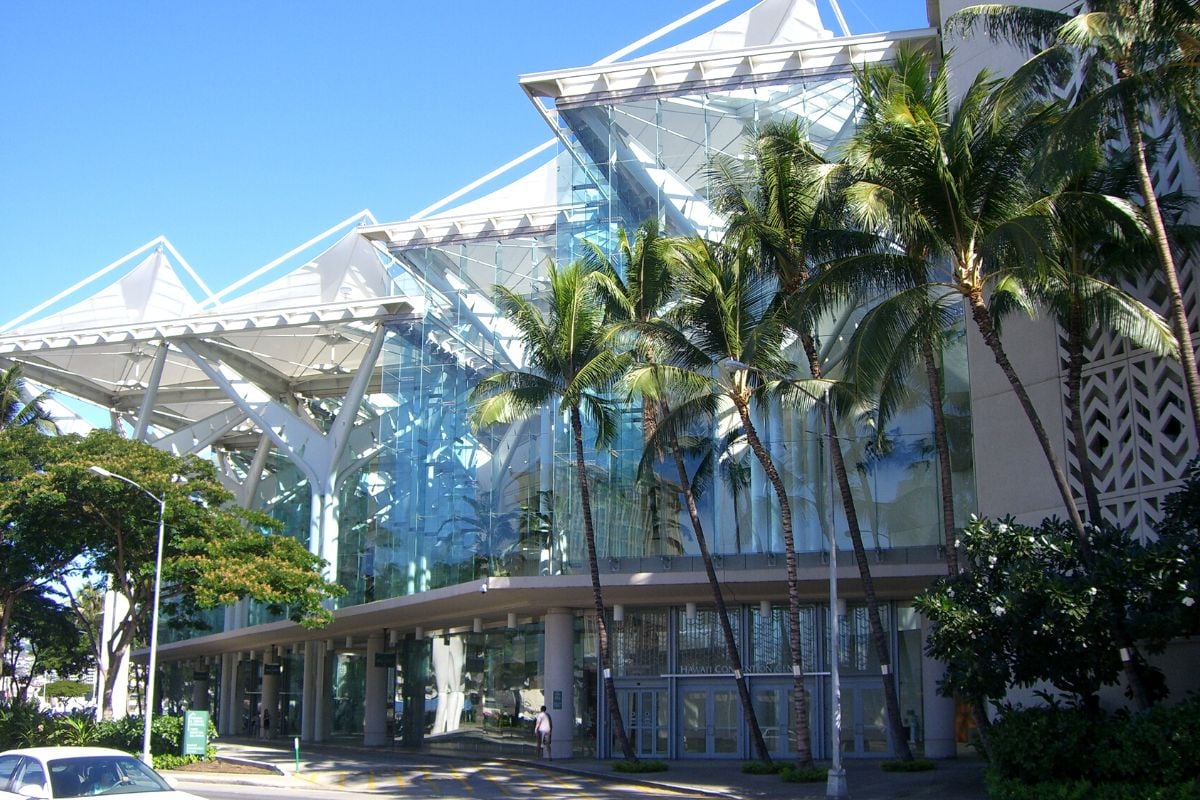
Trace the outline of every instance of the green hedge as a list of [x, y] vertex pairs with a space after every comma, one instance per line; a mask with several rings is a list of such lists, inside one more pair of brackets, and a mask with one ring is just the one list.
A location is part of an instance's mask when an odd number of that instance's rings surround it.
[[1106, 783], [1096, 784], [1086, 781], [1059, 781], [1029, 784], [1014, 780], [997, 780], [989, 778], [987, 788], [990, 800], [1200, 800], [1200, 782], [1194, 781], [1167, 786], [1162, 786], [1134, 783]]
[[[14, 703], [0, 707], [0, 750], [47, 745], [108, 747], [136, 754], [142, 751], [143, 731], [143, 718], [132, 716], [116, 720], [95, 722], [90, 714], [80, 713], [64, 716], [55, 715], [39, 710], [35, 704]], [[157, 768], [166, 769], [198, 760], [195, 756], [181, 757], [183, 728], [183, 717], [156, 716], [152, 721], [151, 750]], [[216, 739], [216, 730], [210, 718], [209, 727], [209, 742]], [[215, 758], [215, 748], [210, 745], [206, 757]]]
[[[1108, 797], [1106, 786], [1138, 787], [1134, 794], [1112, 795], [1123, 797], [1156, 797], [1150, 787], [1183, 788], [1200, 778], [1200, 697], [1192, 697], [1177, 706], [1158, 705], [1136, 715], [1123, 712], [1110, 716], [1102, 712], [1055, 705], [1005, 711], [992, 727], [988, 737], [989, 779], [997, 788], [994, 797], [1023, 798], [1013, 786], [1020, 785], [1054, 784], [1054, 793], [1029, 797], [1061, 798], [1090, 797]], [[1187, 796], [1167, 793], [1164, 797]]]
[[657, 760], [621, 760], [613, 762], [613, 769], [618, 772], [634, 774], [666, 771], [669, 767], [665, 761]]

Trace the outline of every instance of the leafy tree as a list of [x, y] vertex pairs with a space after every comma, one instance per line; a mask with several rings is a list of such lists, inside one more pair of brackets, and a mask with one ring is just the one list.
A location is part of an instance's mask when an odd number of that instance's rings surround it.
[[29, 687], [35, 678], [50, 673], [65, 675], [82, 673], [91, 663], [91, 653], [73, 622], [71, 612], [46, 595], [31, 592], [21, 595], [18, 600], [10, 628], [7, 650], [3, 654], [6, 671], [17, 686], [20, 699], [26, 700]]
[[495, 287], [497, 308], [519, 329], [529, 369], [500, 372], [483, 379], [472, 392], [471, 424], [480, 427], [515, 422], [547, 408], [556, 398], [570, 419], [587, 555], [595, 606], [603, 684], [613, 732], [625, 759], [637, 760], [626, 733], [612, 678], [608, 630], [598, 563], [595, 532], [583, 440], [583, 414], [587, 414], [596, 427], [596, 446], [612, 441], [617, 429], [616, 409], [608, 394], [629, 360], [613, 351], [606, 339], [605, 307], [598, 290], [598, 272], [577, 261], [560, 270], [552, 264], [549, 270], [549, 307], [545, 313], [531, 300], [501, 286]]
[[[147, 494], [165, 500], [165, 536], [162, 573], [163, 591], [180, 619], [249, 596], [309, 627], [319, 627], [332, 618], [322, 602], [342, 592], [340, 587], [321, 578], [322, 561], [294, 539], [277, 534], [275, 523], [264, 514], [240, 509], [220, 483], [212, 464], [194, 456], [180, 458], [108, 431], [94, 431], [86, 437], [68, 436], [46, 438], [44, 465], [4, 483], [8, 528], [27, 538], [72, 540], [77, 556], [54, 571], [58, 589], [81, 617], [87, 611], [71, 576], [79, 576], [128, 600], [128, 611], [113, 621], [113, 634], [107, 642], [97, 641], [97, 660], [113, 663], [148, 630], [153, 600], [159, 507]], [[100, 708], [109, 714], [116, 673], [106, 674]], [[98, 466], [145, 486], [145, 494], [124, 482], [92, 473], [91, 466]], [[102, 660], [100, 646], [109, 650]]]
[[47, 391], [32, 397], [27, 390], [20, 365], [15, 363], [6, 370], [0, 370], [0, 431], [11, 427], [30, 426], [44, 433], [57, 432], [57, 427], [49, 414], [42, 405], [50, 396]]
[[[948, 666], [941, 692], [994, 702], [1001, 700], [1010, 687], [1028, 687], [1046, 681], [1084, 705], [1096, 707], [1099, 688], [1116, 683], [1123, 673], [1122, 646], [1109, 621], [1114, 613], [1123, 613], [1128, 631], [1151, 653], [1159, 652], [1182, 630], [1195, 630], [1200, 618], [1194, 610], [1198, 572], [1193, 555], [1200, 542], [1194, 511], [1200, 504], [1200, 474], [1193, 468], [1184, 491], [1173, 497], [1158, 540], [1144, 544], [1113, 526], [1094, 527], [1096, 561], [1087, 570], [1070, 525], [1051, 519], [1035, 529], [1008, 519], [997, 522], [974, 518], [962, 533], [968, 567], [962, 575], [940, 578], [914, 601], [917, 609], [934, 623], [926, 651]], [[1145, 664], [1140, 665], [1153, 699], [1166, 695], [1161, 673]]]
[[74, 528], [62, 526], [53, 515], [38, 520], [36, 524], [28, 524], [36, 512], [21, 489], [24, 478], [42, 474], [52, 459], [53, 440], [37, 432], [33, 426], [12, 426], [0, 430], [0, 654], [8, 651], [9, 628], [18, 603], [25, 595], [37, 595], [45, 591], [55, 576], [82, 553], [82, 539]]
[[949, 19], [947, 29], [968, 32], [979, 25], [990, 35], [1039, 52], [1034, 61], [1053, 62], [1045, 56], [1062, 50], [1075, 54], [1082, 87], [1059, 137], [1059, 149], [1066, 154], [1098, 134], [1111, 136], [1110, 125], [1116, 123], [1124, 135], [1147, 220], [1169, 301], [1169, 317], [1179, 344], [1179, 355], [1188, 393], [1195, 440], [1200, 443], [1200, 383], [1189, 322], [1167, 224], [1150, 173], [1151, 141], [1147, 128], [1151, 117], [1165, 118], [1183, 130], [1183, 141], [1197, 158], [1200, 133], [1200, 9], [1192, 0], [1090, 0], [1079, 10], [1051, 10], [1015, 4], [976, 5], [960, 10]]

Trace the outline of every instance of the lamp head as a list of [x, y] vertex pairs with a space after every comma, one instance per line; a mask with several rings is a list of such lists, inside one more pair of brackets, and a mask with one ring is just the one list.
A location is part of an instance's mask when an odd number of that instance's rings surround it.
[[113, 477], [113, 474], [107, 470], [97, 465], [93, 465], [88, 468], [90, 472], [98, 475], [104, 477]]

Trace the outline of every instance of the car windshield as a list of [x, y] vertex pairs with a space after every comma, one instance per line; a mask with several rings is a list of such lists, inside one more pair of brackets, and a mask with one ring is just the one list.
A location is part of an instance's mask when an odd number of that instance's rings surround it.
[[55, 759], [48, 762], [53, 798], [65, 798], [100, 795], [115, 795], [151, 792], [170, 791], [169, 785], [158, 775], [132, 756], [112, 756], [100, 755]]

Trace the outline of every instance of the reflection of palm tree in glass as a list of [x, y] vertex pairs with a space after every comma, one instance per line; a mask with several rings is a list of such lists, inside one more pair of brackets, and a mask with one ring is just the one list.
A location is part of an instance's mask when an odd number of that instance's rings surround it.
[[739, 500], [743, 497], [744, 493], [750, 486], [751, 470], [749, 463], [740, 455], [735, 455], [727, 450], [722, 456], [722, 471], [726, 482], [730, 489], [733, 508], [735, 532], [735, 553], [742, 554], [741, 514]]

